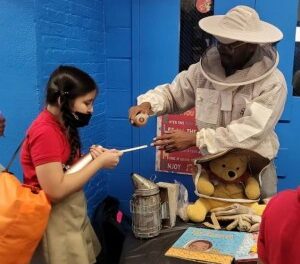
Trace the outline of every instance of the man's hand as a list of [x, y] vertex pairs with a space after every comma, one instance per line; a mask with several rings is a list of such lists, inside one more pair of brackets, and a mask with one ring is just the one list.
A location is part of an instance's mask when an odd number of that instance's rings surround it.
[[140, 126], [145, 124], [145, 122], [139, 122], [139, 119], [138, 121], [137, 117], [139, 114], [143, 114], [143, 115], [147, 116], [153, 113], [151, 110], [151, 104], [147, 102], [145, 102], [139, 105], [135, 106], [134, 106], [129, 109], [129, 120], [132, 125], [136, 126]]
[[3, 115], [2, 115], [0, 111], [0, 136], [3, 136], [4, 135], [5, 125], [5, 119]]
[[191, 147], [196, 146], [196, 133], [191, 133], [183, 131], [178, 130], [174, 130], [172, 131], [168, 131], [164, 134], [155, 138], [154, 139], [152, 144], [155, 146], [159, 147], [159, 150], [164, 150], [169, 153], [170, 152], [172, 152], [184, 150]]

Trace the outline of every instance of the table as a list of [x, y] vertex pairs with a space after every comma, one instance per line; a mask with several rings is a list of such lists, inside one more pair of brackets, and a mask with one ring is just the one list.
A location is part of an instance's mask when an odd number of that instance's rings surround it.
[[[168, 229], [163, 229], [158, 237], [147, 239], [139, 239], [135, 238], [132, 232], [128, 234], [125, 240], [119, 264], [177, 264], [198, 263], [191, 261], [168, 257], [164, 256], [164, 253], [169, 249], [188, 227], [192, 226], [195, 227], [199, 227], [199, 224], [179, 222], [175, 227]], [[258, 262], [252, 260], [250, 261], [235, 262], [235, 264], [254, 264]]]

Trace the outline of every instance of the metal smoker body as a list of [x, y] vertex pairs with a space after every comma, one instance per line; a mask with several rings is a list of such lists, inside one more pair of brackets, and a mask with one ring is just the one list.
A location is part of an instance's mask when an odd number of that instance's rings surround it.
[[135, 189], [131, 202], [132, 224], [132, 229], [135, 236], [139, 238], [150, 238], [159, 235], [161, 228], [161, 207], [159, 191], [159, 187], [153, 182], [133, 172], [132, 177]]

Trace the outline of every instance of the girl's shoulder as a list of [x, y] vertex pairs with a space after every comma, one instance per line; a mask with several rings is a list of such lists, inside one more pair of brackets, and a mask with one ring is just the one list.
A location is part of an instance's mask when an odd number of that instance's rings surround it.
[[58, 135], [64, 134], [64, 130], [62, 126], [48, 111], [44, 110], [37, 117], [32, 123], [29, 128], [27, 132], [27, 134], [32, 136], [37, 135], [45, 135], [60, 134]]
[[40, 120], [35, 120], [32, 124], [27, 131], [27, 135], [31, 143], [37, 140], [42, 140], [47, 142], [48, 141], [50, 145], [52, 141], [62, 140], [65, 141], [66, 136], [64, 131], [59, 125]]

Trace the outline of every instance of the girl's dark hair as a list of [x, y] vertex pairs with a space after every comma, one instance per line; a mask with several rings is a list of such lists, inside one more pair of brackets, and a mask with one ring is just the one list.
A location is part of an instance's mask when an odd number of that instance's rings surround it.
[[51, 75], [48, 82], [46, 90], [46, 104], [54, 105], [58, 105], [58, 100], [60, 97], [60, 107], [64, 124], [67, 130], [67, 135], [71, 149], [71, 153], [66, 165], [71, 165], [76, 155], [81, 149], [81, 144], [78, 131], [76, 127], [72, 126], [72, 124], [68, 121], [68, 117], [71, 112], [71, 107], [75, 99], [78, 97], [86, 95], [86, 94], [95, 90], [99, 91], [95, 82], [88, 74], [81, 70], [75, 67], [71, 66], [59, 66]]

